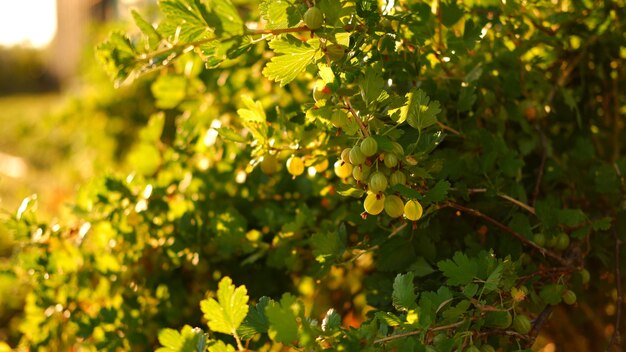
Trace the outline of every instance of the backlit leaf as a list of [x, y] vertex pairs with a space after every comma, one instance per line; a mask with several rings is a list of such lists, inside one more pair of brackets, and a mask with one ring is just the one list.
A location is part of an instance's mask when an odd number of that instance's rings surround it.
[[217, 300], [212, 298], [201, 301], [201, 309], [204, 314], [204, 318], [208, 320], [208, 326], [213, 331], [228, 334], [233, 334], [245, 318], [248, 312], [248, 296], [245, 286], [235, 287], [229, 277], [225, 277], [218, 283]]

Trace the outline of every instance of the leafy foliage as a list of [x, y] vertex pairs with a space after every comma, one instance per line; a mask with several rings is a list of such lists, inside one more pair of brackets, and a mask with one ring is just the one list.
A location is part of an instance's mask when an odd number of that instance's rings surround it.
[[[20, 327], [20, 342], [34, 349], [147, 349], [160, 342], [163, 350], [202, 350], [217, 351], [285, 349], [311, 350], [424, 351], [531, 348], [540, 332], [551, 332], [544, 324], [551, 311], [561, 308], [562, 296], [573, 289], [579, 300], [594, 304], [588, 269], [617, 281], [611, 269], [622, 264], [612, 253], [623, 229], [622, 170], [626, 170], [620, 118], [623, 93], [616, 89], [623, 79], [624, 37], [606, 14], [615, 13], [610, 4], [484, 2], [422, 2], [316, 1], [325, 21], [314, 32], [300, 22], [310, 2], [263, 1], [255, 2], [168, 0], [158, 3], [164, 18], [155, 27], [134, 14], [140, 37], [115, 33], [99, 47], [99, 58], [117, 84], [146, 78], [160, 113], [152, 114], [130, 156], [136, 171], [129, 176], [112, 174], [85, 188], [76, 203], [77, 225], [51, 226], [39, 222], [30, 202], [6, 223], [21, 246], [10, 273], [32, 283]], [[614, 284], [595, 279], [606, 293]], [[166, 124], [176, 126], [168, 138]]]

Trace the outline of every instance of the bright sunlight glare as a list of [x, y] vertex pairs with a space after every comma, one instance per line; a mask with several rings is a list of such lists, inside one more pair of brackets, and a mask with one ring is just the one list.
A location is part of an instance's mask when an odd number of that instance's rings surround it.
[[53, 38], [57, 27], [57, 17], [56, 0], [0, 0], [0, 45], [6, 46], [23, 45], [39, 48], [48, 45]]

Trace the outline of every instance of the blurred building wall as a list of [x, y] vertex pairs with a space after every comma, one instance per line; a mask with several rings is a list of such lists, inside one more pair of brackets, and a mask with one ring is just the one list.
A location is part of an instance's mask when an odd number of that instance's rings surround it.
[[74, 77], [78, 71], [79, 64], [83, 46], [87, 38], [87, 32], [90, 21], [90, 9], [95, 1], [91, 0], [57, 0], [57, 33], [50, 47], [50, 57], [49, 61], [50, 69], [60, 82], [66, 83]]
[[49, 65], [51, 71], [59, 80], [62, 86], [70, 82], [78, 73], [80, 60], [84, 50], [84, 45], [96, 45], [88, 41], [90, 28], [95, 24], [120, 19], [129, 20], [130, 8], [144, 8], [156, 4], [156, 0], [57, 0], [57, 15], [58, 19], [56, 36], [51, 45]]

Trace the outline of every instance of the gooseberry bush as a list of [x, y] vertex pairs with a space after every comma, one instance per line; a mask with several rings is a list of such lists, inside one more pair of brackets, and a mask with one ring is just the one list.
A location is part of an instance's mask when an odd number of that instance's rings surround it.
[[[98, 47], [98, 56], [117, 86], [149, 81], [156, 108], [128, 156], [133, 172], [110, 175], [85, 186], [76, 200], [74, 216], [62, 224], [41, 224], [29, 198], [7, 223], [19, 245], [12, 274], [29, 284], [17, 335], [20, 345], [42, 350], [63, 350], [254, 351], [491, 351], [527, 350], [551, 339], [573, 351], [619, 347], [621, 305], [620, 243], [624, 238], [624, 121], [623, 64], [626, 48], [619, 2], [565, 1], [479, 1], [267, 0], [258, 2], [221, 0], [160, 0], [156, 19], [132, 13], [137, 30], [113, 34]], [[603, 328], [585, 328], [579, 307]], [[574, 338], [559, 333], [565, 323], [581, 335]]]

